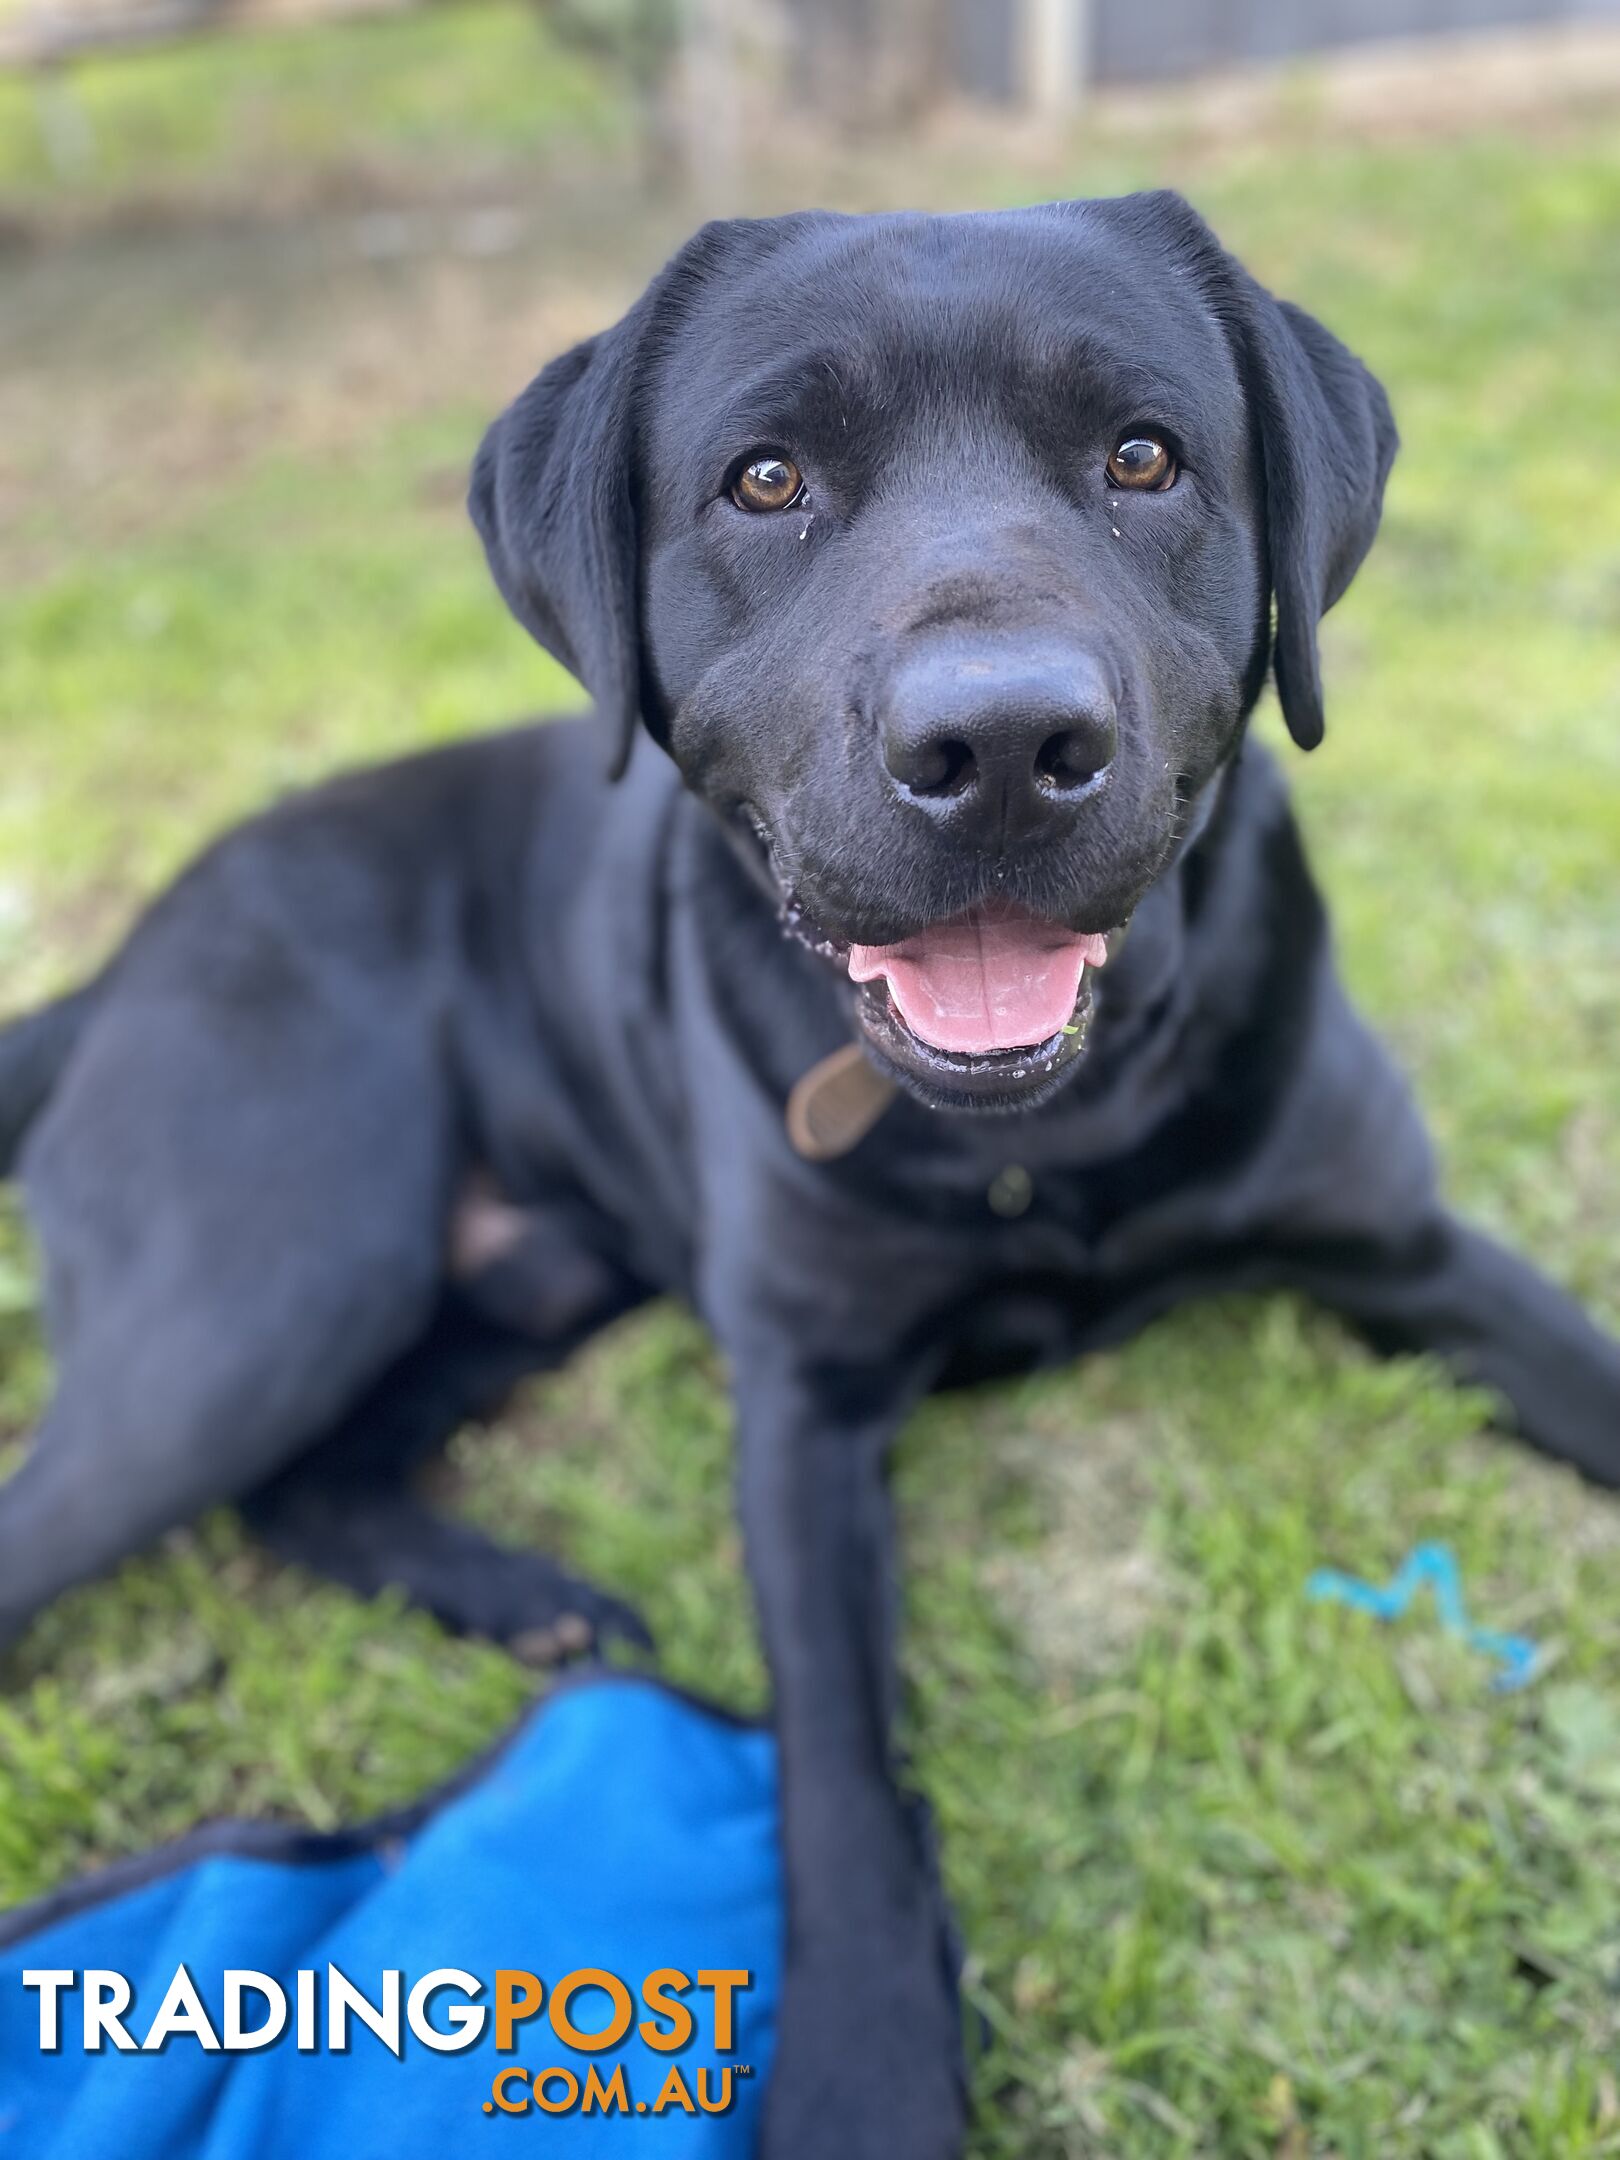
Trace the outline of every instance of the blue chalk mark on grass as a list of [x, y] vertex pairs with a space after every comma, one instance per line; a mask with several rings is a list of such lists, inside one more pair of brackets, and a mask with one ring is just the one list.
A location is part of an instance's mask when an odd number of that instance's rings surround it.
[[1498, 1692], [1523, 1688], [1535, 1674], [1540, 1655], [1537, 1645], [1527, 1637], [1478, 1626], [1470, 1620], [1464, 1599], [1459, 1567], [1452, 1549], [1444, 1543], [1426, 1543], [1415, 1546], [1394, 1576], [1382, 1587], [1336, 1569], [1318, 1569], [1309, 1577], [1305, 1591], [1311, 1599], [1343, 1603], [1388, 1622], [1404, 1615], [1423, 1588], [1431, 1589], [1441, 1626], [1501, 1665], [1491, 1684]]

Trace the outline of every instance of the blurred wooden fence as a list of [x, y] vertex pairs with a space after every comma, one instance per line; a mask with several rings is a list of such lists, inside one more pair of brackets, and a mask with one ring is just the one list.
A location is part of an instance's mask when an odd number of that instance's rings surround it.
[[[699, 195], [722, 200], [730, 193], [744, 133], [735, 120], [749, 87], [771, 78], [791, 92], [792, 106], [824, 126], [859, 136], [903, 126], [944, 101], [965, 98], [1061, 118], [1094, 86], [1153, 82], [1325, 53], [1363, 42], [1523, 28], [1620, 23], [1620, 0], [528, 0], [561, 41], [589, 51], [618, 76], [640, 111], [650, 177], [685, 175]], [[72, 62], [95, 52], [302, 21], [373, 15], [455, 0], [0, 0], [0, 64], [37, 71], [46, 135], [63, 170], [88, 160], [88, 125], [71, 97]]]
[[1161, 80], [1220, 68], [1303, 57], [1362, 42], [1543, 25], [1620, 20], [1620, 0], [950, 0], [948, 26], [956, 72], [964, 90], [990, 100], [1015, 102], [1040, 92], [1030, 77], [1042, 64], [1029, 34], [1033, 22], [1044, 39], [1047, 66], [1070, 70], [1071, 87]]
[[[801, 63], [808, 101], [826, 116], [926, 106], [948, 92], [1002, 104], [1071, 102], [1084, 86], [1171, 78], [1216, 68], [1302, 57], [1358, 42], [1512, 27], [1620, 20], [1620, 0], [621, 0], [618, 6], [580, 6], [577, 0], [534, 0], [535, 7], [566, 34], [592, 41], [610, 58], [616, 46], [658, 47], [671, 64], [684, 43], [738, 42], [751, 50], [790, 48]], [[0, 65], [47, 65], [92, 51], [169, 40], [197, 32], [384, 12], [422, 0], [9, 0], [0, 0]]]

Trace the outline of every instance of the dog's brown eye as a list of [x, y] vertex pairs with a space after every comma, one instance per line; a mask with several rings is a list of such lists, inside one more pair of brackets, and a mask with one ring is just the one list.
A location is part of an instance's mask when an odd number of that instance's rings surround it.
[[732, 488], [733, 499], [740, 507], [752, 511], [774, 511], [791, 507], [803, 493], [804, 483], [800, 470], [790, 461], [774, 455], [764, 455], [753, 459], [739, 475]]
[[1159, 490], [1168, 487], [1176, 477], [1175, 461], [1164, 443], [1150, 436], [1129, 436], [1120, 442], [1107, 460], [1106, 475], [1112, 486], [1141, 490]]

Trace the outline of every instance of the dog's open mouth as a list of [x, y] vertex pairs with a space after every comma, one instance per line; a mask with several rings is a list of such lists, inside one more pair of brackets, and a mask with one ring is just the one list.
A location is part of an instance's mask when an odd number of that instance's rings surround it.
[[982, 1059], [1041, 1049], [1082, 1026], [1076, 1019], [1087, 969], [1105, 965], [1108, 947], [1103, 935], [1075, 932], [1007, 906], [975, 910], [887, 946], [852, 945], [847, 961], [850, 978], [858, 984], [884, 983], [896, 1015], [921, 1044], [949, 1056]]
[[[1028, 1098], [1082, 1052], [1092, 1007], [1091, 975], [1108, 961], [1108, 937], [1101, 933], [1074, 931], [1008, 903], [992, 903], [932, 925], [890, 945], [842, 945], [811, 939], [826, 957], [843, 966], [856, 989], [856, 1017], [872, 1049], [913, 1091], [939, 1099], [982, 1102]], [[789, 911], [788, 921], [802, 936], [806, 926]]]

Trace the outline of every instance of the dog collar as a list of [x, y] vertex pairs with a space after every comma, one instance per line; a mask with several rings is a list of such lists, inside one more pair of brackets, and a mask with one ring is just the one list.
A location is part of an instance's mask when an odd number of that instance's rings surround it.
[[817, 1163], [835, 1160], [852, 1150], [869, 1132], [893, 1100], [897, 1085], [878, 1072], [858, 1045], [851, 1043], [820, 1061], [794, 1085], [786, 1106], [786, 1129], [792, 1146], [804, 1159]]

